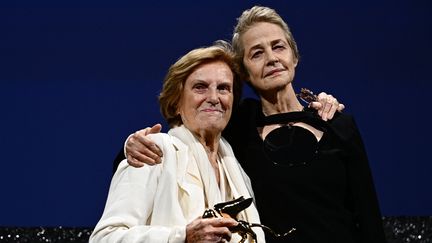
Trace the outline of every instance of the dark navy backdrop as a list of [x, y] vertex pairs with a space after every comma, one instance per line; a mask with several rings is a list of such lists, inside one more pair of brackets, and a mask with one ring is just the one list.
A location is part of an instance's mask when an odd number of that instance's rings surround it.
[[290, 25], [298, 43], [302, 58], [297, 70], [295, 85], [332, 93], [348, 107], [345, 112], [354, 114], [365, 140], [382, 209], [384, 215], [432, 215], [430, 128], [431, 118], [428, 92], [431, 88], [432, 48], [432, 9], [430, 1], [392, 1], [368, 0], [359, 2], [329, 1], [317, 3], [306, 1], [271, 1], [267, 2], [215, 1], [211, 3], [127, 1], [28, 1], [0, 2], [0, 139], [1, 159], [0, 182], [0, 226], [94, 226], [102, 213], [110, 181], [112, 161], [129, 133], [161, 120], [156, 100], [166, 69], [179, 57], [192, 48], [209, 44], [216, 39], [229, 39], [236, 18], [245, 9], [258, 3], [276, 8]]

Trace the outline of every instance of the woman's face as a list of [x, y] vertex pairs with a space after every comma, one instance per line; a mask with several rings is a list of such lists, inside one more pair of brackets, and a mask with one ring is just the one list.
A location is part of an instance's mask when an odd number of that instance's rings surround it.
[[295, 58], [286, 38], [285, 34], [282, 28], [275, 24], [264, 22], [257, 23], [244, 33], [241, 39], [244, 49], [243, 63], [248, 73], [249, 80], [255, 89], [260, 93], [279, 90], [284, 88], [293, 80], [297, 63], [297, 59]]
[[221, 61], [216, 61], [200, 65], [195, 71], [190, 74], [186, 80], [178, 108], [178, 111], [186, 128], [195, 133], [200, 133], [204, 131], [216, 133], [221, 133], [226, 126], [230, 118], [232, 112], [233, 98], [233, 73], [227, 64]]

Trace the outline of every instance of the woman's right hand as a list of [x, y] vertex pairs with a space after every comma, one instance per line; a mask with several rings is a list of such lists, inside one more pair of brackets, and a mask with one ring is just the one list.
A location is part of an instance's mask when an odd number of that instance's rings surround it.
[[160, 132], [162, 127], [160, 124], [157, 124], [152, 127], [148, 127], [144, 129], [138, 131], [130, 135], [127, 139], [125, 146], [125, 151], [127, 160], [130, 165], [134, 167], [141, 167], [145, 165], [153, 165], [161, 163], [162, 152], [156, 144], [152, 140], [147, 137], [148, 134], [155, 134]]
[[238, 223], [237, 221], [231, 218], [204, 218], [200, 217], [190, 222], [186, 227], [186, 243], [197, 242], [203, 243], [206, 242], [229, 242], [231, 238], [231, 233], [228, 227], [235, 227]]

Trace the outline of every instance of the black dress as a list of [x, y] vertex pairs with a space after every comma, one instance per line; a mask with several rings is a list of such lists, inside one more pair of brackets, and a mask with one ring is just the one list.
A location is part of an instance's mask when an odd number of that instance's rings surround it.
[[[352, 117], [344, 114], [339, 114], [329, 122], [323, 122], [312, 112], [299, 112], [293, 115], [288, 113], [275, 119], [285, 119], [285, 122], [301, 121], [309, 124], [325, 132], [319, 142], [308, 140], [308, 132], [314, 138], [311, 133], [302, 128], [292, 132], [289, 128], [274, 129], [265, 139], [274, 138], [274, 141], [263, 141], [258, 134], [257, 128], [269, 123], [262, 113], [259, 101], [251, 99], [245, 99], [241, 104], [223, 134], [232, 146], [236, 156], [251, 179], [258, 209], [262, 223], [279, 232], [285, 232], [295, 226], [296, 231], [288, 237], [278, 240], [271, 237], [266, 233], [267, 242], [330, 243], [343, 243], [360, 242], [364, 243], [385, 242], [380, 211], [367, 158], [362, 141], [355, 123]], [[280, 137], [287, 137], [286, 141], [287, 147], [280, 144]]]

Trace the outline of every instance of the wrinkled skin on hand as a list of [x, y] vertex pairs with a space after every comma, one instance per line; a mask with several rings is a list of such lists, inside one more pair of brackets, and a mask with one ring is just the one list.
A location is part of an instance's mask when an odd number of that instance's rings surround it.
[[233, 227], [230, 227], [230, 231], [234, 233], [238, 233], [242, 237], [239, 243], [244, 243], [247, 239], [247, 235], [251, 235], [253, 242], [257, 242], [257, 238], [255, 232], [251, 229], [252, 225], [247, 222], [242, 220], [238, 220], [237, 217], [238, 213], [250, 206], [252, 202], [252, 198], [246, 199], [242, 196], [238, 198], [227, 202], [216, 204], [213, 209], [209, 209], [204, 212], [203, 218], [230, 218], [235, 219], [239, 224]]
[[337, 111], [341, 112], [345, 107], [344, 105], [339, 103], [336, 98], [335, 99], [332, 95], [321, 92], [318, 96], [314, 95], [312, 91], [308, 90], [309, 89], [302, 88], [300, 93], [298, 95], [301, 99], [308, 103], [309, 103], [309, 107], [316, 109], [318, 111], [318, 115], [325, 121], [330, 120], [334, 117], [334, 115]]
[[162, 127], [160, 124], [157, 124], [152, 127], [148, 127], [144, 129], [138, 131], [130, 135], [127, 140], [125, 148], [126, 156], [128, 162], [131, 166], [136, 167], [141, 167], [145, 164], [152, 165], [158, 164], [161, 162], [162, 152], [153, 141], [146, 137], [149, 134], [155, 134], [160, 132]]
[[205, 218], [199, 217], [194, 220], [186, 226], [186, 242], [197, 242], [201, 243], [214, 242], [229, 242], [231, 238], [232, 234], [229, 228], [238, 225], [237, 221], [231, 218]]

